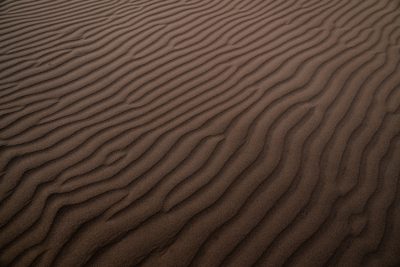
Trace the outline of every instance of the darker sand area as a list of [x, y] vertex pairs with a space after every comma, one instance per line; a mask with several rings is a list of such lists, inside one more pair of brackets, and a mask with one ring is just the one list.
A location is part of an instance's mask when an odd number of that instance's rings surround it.
[[191, 266], [373, 266], [400, 266], [400, 0], [69, 0], [2, 0], [0, 4], [0, 266], [99, 266], [104, 267], [153, 266], [168, 267]]

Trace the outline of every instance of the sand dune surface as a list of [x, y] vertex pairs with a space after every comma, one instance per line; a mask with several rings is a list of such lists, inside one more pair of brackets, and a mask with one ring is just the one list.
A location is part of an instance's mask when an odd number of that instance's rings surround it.
[[400, 266], [400, 0], [394, 0], [25, 0], [1, 0], [0, 5], [0, 266], [160, 266], [164, 267], [195, 266]]

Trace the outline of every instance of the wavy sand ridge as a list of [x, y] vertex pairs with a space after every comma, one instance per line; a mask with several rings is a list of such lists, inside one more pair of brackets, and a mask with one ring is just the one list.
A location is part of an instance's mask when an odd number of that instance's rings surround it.
[[400, 0], [195, 0], [27, 1], [3, 0], [0, 7], [0, 266], [361, 266], [400, 266]]

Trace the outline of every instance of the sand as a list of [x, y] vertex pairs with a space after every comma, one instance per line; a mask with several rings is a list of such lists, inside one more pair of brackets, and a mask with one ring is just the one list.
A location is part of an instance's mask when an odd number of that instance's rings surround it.
[[2, 0], [0, 7], [0, 266], [207, 266], [400, 266], [400, 0], [86, 0]]

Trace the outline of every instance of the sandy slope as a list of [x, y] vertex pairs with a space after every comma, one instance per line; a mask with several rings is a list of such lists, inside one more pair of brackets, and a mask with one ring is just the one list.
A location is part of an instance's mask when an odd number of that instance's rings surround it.
[[85, 0], [2, 0], [0, 7], [0, 266], [7, 266], [263, 266], [400, 266], [400, 0]]

